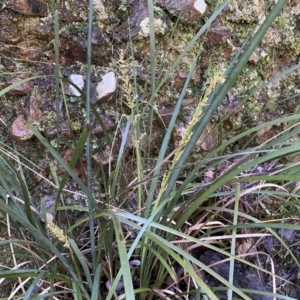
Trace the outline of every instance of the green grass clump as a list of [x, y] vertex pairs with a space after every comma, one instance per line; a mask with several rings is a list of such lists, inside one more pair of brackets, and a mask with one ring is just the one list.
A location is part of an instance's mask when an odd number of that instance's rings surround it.
[[[0, 159], [0, 208], [7, 226], [7, 235], [0, 240], [0, 246], [13, 256], [14, 267], [0, 272], [0, 286], [6, 284], [11, 288], [10, 296], [31, 299], [47, 298], [55, 299], [186, 299], [190, 295], [195, 295], [195, 299], [218, 299], [217, 289], [207, 285], [203, 279], [203, 270], [224, 285], [228, 293], [228, 299], [233, 299], [233, 293], [244, 299], [253, 299], [254, 294], [267, 294], [278, 299], [293, 299], [277, 294], [276, 283], [284, 275], [275, 273], [274, 268], [254, 262], [263, 248], [259, 241], [270, 236], [274, 237], [282, 251], [299, 267], [298, 260], [277, 229], [299, 230], [297, 215], [291, 213], [299, 208], [299, 195], [296, 183], [300, 178], [298, 163], [287, 159], [297, 154], [300, 148], [300, 140], [295, 138], [299, 133], [299, 111], [249, 129], [226, 140], [195, 160], [191, 161], [197, 142], [228, 92], [236, 83], [248, 60], [274, 21], [286, 1], [278, 1], [266, 16], [264, 22], [253, 31], [224, 73], [216, 73], [210, 77], [189, 124], [178, 147], [170, 150], [171, 136], [201, 51], [197, 53], [188, 76], [179, 96], [157, 156], [153, 157], [151, 141], [156, 111], [155, 99], [185, 55], [210, 26], [229, 1], [224, 1], [200, 29], [162, 78], [158, 78], [155, 44], [154, 11], [153, 0], [148, 0], [150, 29], [150, 74], [149, 83], [145, 85], [142, 100], [138, 95], [137, 77], [131, 77], [126, 70], [131, 61], [126, 59], [121, 51], [116, 64], [122, 81], [120, 85], [127, 100], [128, 115], [120, 117], [118, 126], [113, 135], [107, 132], [99, 115], [90, 100], [91, 72], [91, 56], [92, 8], [90, 6], [87, 71], [87, 93], [81, 96], [86, 99], [86, 125], [78, 139], [73, 142], [76, 146], [68, 164], [59, 154], [59, 136], [56, 150], [34, 126], [28, 125], [56, 163], [65, 170], [64, 175], [59, 175], [52, 169], [53, 184], [56, 189], [55, 204], [50, 215], [46, 207], [38, 209], [32, 199], [25, 174], [29, 168], [29, 162], [24, 165], [17, 152], [2, 144]], [[91, 131], [92, 113], [102, 126], [112, 159], [107, 169], [100, 165], [101, 180], [96, 183], [92, 164]], [[238, 261], [273, 279], [273, 293], [256, 290], [246, 290], [235, 285], [234, 268]], [[228, 278], [223, 277], [200, 260], [197, 251], [203, 252], [210, 249], [229, 258], [230, 264]], [[230, 147], [243, 140], [251, 141], [260, 130], [281, 124], [285, 129], [257, 147], [246, 146], [235, 153], [229, 151]], [[70, 177], [79, 186], [86, 200], [87, 206], [65, 205], [65, 185]], [[56, 50], [56, 80], [57, 112], [60, 93], [58, 20], [55, 12]], [[297, 65], [249, 92], [249, 98], [272, 82], [294, 70]], [[86, 164], [86, 180], [79, 178], [74, 169], [81, 158]], [[81, 218], [73, 220], [68, 217], [75, 211], [81, 214]], [[95, 198], [95, 186], [102, 192], [103, 198]], [[67, 217], [66, 224], [62, 224], [59, 217], [63, 212]], [[118, 151], [114, 151], [120, 131], [121, 135]], [[3, 96], [12, 86], [0, 91]], [[222, 132], [222, 125], [213, 129]], [[133, 41], [130, 41], [133, 60]], [[262, 166], [264, 170], [260, 172], [255, 171]], [[263, 253], [271, 260], [270, 253]]]

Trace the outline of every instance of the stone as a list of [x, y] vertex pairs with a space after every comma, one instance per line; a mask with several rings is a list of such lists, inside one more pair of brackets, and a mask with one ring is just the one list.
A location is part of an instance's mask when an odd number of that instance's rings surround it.
[[77, 42], [70, 41], [69, 37], [63, 37], [61, 38], [60, 45], [61, 49], [60, 56], [60, 62], [63, 66], [67, 66], [76, 62], [86, 63], [86, 56], [87, 58], [86, 50], [84, 45], [81, 45]]
[[186, 72], [178, 71], [177, 71], [175, 75], [173, 86], [176, 88], [182, 88], [187, 77], [187, 73]]
[[114, 72], [110, 72], [102, 76], [101, 82], [99, 82], [96, 88], [97, 94], [97, 98], [98, 102], [99, 100], [103, 101], [107, 100], [112, 96], [116, 89], [117, 83], [116, 77]]
[[261, 59], [262, 58], [266, 57], [268, 55], [263, 49], [259, 48], [255, 50], [251, 55], [248, 61], [250, 61], [248, 62], [254, 65], [256, 65]]
[[[55, 204], [55, 195], [53, 194], [51, 195], [44, 195], [41, 199], [43, 202], [39, 210], [40, 214], [51, 211], [54, 208]], [[46, 209], [45, 210], [45, 211], [42, 210]]]
[[55, 35], [54, 30], [54, 24], [52, 15], [42, 19], [42, 21], [34, 24], [33, 23], [30, 29], [31, 33], [32, 34], [37, 37], [38, 40], [41, 41], [49, 42], [52, 38], [53, 40]]
[[[68, 79], [69, 79], [69, 81], [76, 85], [81, 91], [84, 86], [84, 82], [83, 77], [82, 75], [71, 74]], [[75, 88], [73, 85], [69, 84], [68, 85], [65, 91], [66, 94], [72, 96], [81, 96], [80, 92], [76, 89]]]
[[25, 110], [27, 115], [27, 121], [30, 123], [36, 122], [40, 122], [42, 119], [42, 112], [39, 107], [39, 99], [35, 96], [30, 96], [30, 97]]
[[231, 118], [235, 115], [236, 115], [242, 111], [243, 111], [244, 107], [243, 105], [239, 105], [239, 102], [235, 96], [230, 90], [227, 94], [227, 101], [223, 103], [220, 113], [220, 116], [222, 116], [223, 121], [227, 120]]
[[257, 64], [260, 59], [260, 56], [255, 52], [253, 52], [250, 57], [249, 60], [249, 62], [255, 65]]
[[[122, 278], [117, 284], [115, 290], [116, 293], [122, 291], [124, 288], [124, 283]], [[113, 279], [109, 279], [106, 283], [106, 287], [109, 291], [110, 290], [115, 280], [115, 278], [111, 278]]]
[[51, 139], [55, 137], [56, 135], [57, 137], [57, 129], [55, 128], [51, 128], [53, 129], [48, 129], [45, 134], [46, 136], [47, 137]]
[[180, 144], [180, 142], [182, 139], [186, 130], [186, 127], [184, 123], [183, 122], [179, 122], [177, 123], [176, 123], [173, 129], [172, 134], [172, 140], [174, 144], [174, 147], [177, 148]]
[[282, 228], [278, 229], [278, 234], [283, 238], [286, 240], [291, 239], [294, 232], [294, 229], [280, 229]]
[[[108, 115], [104, 113], [99, 114], [99, 115], [107, 131], [109, 131], [114, 128], [116, 127], [116, 125], [115, 121], [112, 116]], [[92, 131], [92, 133], [97, 135], [103, 133], [103, 130], [101, 126], [97, 123], [93, 126]]]
[[9, 0], [6, 6], [10, 9], [17, 12], [25, 15], [40, 16], [47, 16], [48, 12], [48, 6], [47, 1], [43, 0], [33, 0], [35, 1], [29, 0]]
[[256, 134], [256, 141], [259, 145], [260, 144], [266, 141], [270, 138], [270, 134], [269, 133], [273, 126], [270, 125], [270, 126], [265, 127], [259, 130]]
[[60, 126], [60, 134], [63, 139], [67, 139], [71, 138], [72, 134], [70, 127], [67, 123], [62, 123]]
[[[10, 56], [9, 50], [8, 52], [7, 50], [2, 52], [2, 55], [5, 55], [4, 57], [2, 56], [0, 59], [0, 64], [1, 62], [0, 68], [1, 66], [1, 71], [3, 71], [3, 66], [6, 71], [12, 71], [14, 72], [17, 68], [17, 63], [13, 60], [9, 58]], [[0, 31], [0, 35], [1, 37], [1, 33]], [[0, 22], [1, 24], [1, 19]]]
[[174, 108], [167, 108], [165, 107], [158, 110], [157, 119], [157, 123], [161, 126], [165, 128], [167, 128], [169, 125], [171, 119], [174, 112]]
[[[59, 131], [61, 138], [65, 140], [71, 138], [72, 134], [70, 126], [65, 122], [63, 122], [59, 127]], [[49, 128], [51, 129], [47, 130], [45, 135], [49, 138], [51, 139], [56, 137], [57, 135], [57, 128], [55, 127], [53, 128]]]
[[195, 98], [191, 97], [190, 97], [183, 99], [182, 106], [188, 106], [194, 103], [195, 103]]
[[[26, 82], [20, 84], [14, 87], [10, 90], [6, 93], [8, 94], [13, 95], [25, 95], [29, 94], [32, 90], [33, 88], [30, 81], [26, 81]], [[18, 82], [27, 78], [28, 78], [28, 75], [24, 73], [7, 79], [6, 81], [4, 77], [0, 82], [0, 86], [2, 89], [14, 84]]]
[[[181, 89], [183, 86], [189, 74], [187, 73], [189, 72], [177, 71], [175, 75], [174, 80], [173, 86], [178, 89], [179, 88]], [[191, 84], [191, 82], [195, 84], [200, 82], [201, 79], [199, 74], [195, 72], [192, 75], [190, 82]]]
[[212, 149], [217, 145], [218, 141], [218, 134], [216, 130], [212, 130], [214, 129], [214, 125], [210, 123], [208, 123], [206, 127], [200, 136], [196, 144], [198, 147], [199, 145], [201, 149], [205, 151], [208, 151]]
[[170, 12], [168, 13], [170, 13], [178, 17], [180, 16], [181, 20], [186, 22], [189, 23], [194, 23], [198, 21], [202, 17], [206, 10], [206, 6], [207, 6], [204, 0], [179, 0], [175, 1], [171, 0], [158, 0], [156, 3], [157, 6], [164, 8]]
[[104, 151], [96, 153], [92, 156], [93, 161], [98, 164], [100, 164], [104, 166], [107, 165], [112, 162], [113, 158], [111, 154], [111, 152], [108, 146], [106, 146], [106, 149]]
[[37, 41], [36, 41], [31, 44], [25, 41], [22, 41], [22, 42], [18, 44], [18, 48], [16, 52], [16, 56], [21, 60], [32, 61], [38, 61], [41, 57], [43, 55], [43, 51], [37, 47], [35, 47]]
[[24, 141], [30, 139], [33, 135], [33, 133], [25, 123], [22, 115], [19, 115], [13, 123], [10, 131], [10, 135], [13, 140], [18, 141]]
[[[200, 136], [196, 144], [197, 149], [199, 146], [201, 150], [208, 151], [216, 146], [218, 139], [216, 130], [213, 130], [213, 125], [209, 123], [208, 123], [207, 127], [204, 130]], [[181, 141], [185, 134], [188, 124], [188, 120], [185, 122], [180, 122], [175, 125], [173, 129], [172, 135], [172, 139], [175, 147], [179, 146]]]
[[94, 26], [92, 34], [92, 44], [95, 45], [101, 45], [109, 43], [109, 38], [108, 38], [106, 33], [103, 32], [99, 26]]
[[255, 142], [259, 145], [260, 145], [269, 141], [272, 139], [274, 139], [275, 136], [279, 135], [281, 131], [279, 127], [270, 125], [261, 129], [256, 133]]
[[211, 27], [208, 31], [206, 39], [210, 44], [216, 45], [220, 45], [225, 44], [232, 34], [231, 30], [227, 27], [221, 24], [215, 24], [215, 25]]
[[74, 149], [67, 147], [63, 149], [62, 152], [61, 156], [64, 161], [68, 163], [71, 161], [72, 156], [74, 152]]

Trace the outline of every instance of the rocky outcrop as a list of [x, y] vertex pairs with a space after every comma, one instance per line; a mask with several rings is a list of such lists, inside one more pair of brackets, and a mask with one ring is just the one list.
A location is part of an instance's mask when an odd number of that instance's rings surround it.
[[[59, 101], [59, 133], [66, 141], [72, 137], [72, 132], [80, 132], [85, 123], [84, 106], [80, 91], [86, 94], [87, 26], [88, 8], [86, 3], [79, 0], [61, 0], [56, 7], [43, 0], [32, 1], [8, 0], [0, 11], [0, 37], [1, 47], [0, 70], [11, 73], [0, 77], [0, 85], [2, 89], [13, 84], [16, 85], [5, 95], [15, 103], [6, 108], [3, 121], [16, 133], [16, 128], [21, 128], [26, 138], [30, 135], [21, 125], [24, 121], [40, 123], [39, 129], [50, 139], [56, 136], [56, 101]], [[94, 19], [92, 35], [92, 80], [90, 90], [91, 102], [95, 105], [107, 131], [113, 129], [119, 115], [126, 114], [134, 105], [148, 101], [143, 90], [150, 82], [150, 22], [147, 2], [134, 0], [128, 2], [115, 0], [110, 1], [100, 0], [94, 2]], [[257, 86], [262, 80], [275, 76], [294, 62], [300, 53], [297, 43], [300, 34], [297, 19], [300, 14], [300, 4], [293, 0], [283, 11], [276, 24], [268, 32], [260, 47], [252, 55], [239, 82], [227, 96], [219, 110], [219, 116], [215, 115], [199, 140], [197, 150], [208, 151], [219, 142], [212, 129], [216, 120], [222, 118], [225, 131], [236, 130], [240, 131], [274, 118], [282, 113], [276, 102], [279, 96], [289, 100], [285, 108], [288, 112], [294, 109], [291, 86], [298, 86], [296, 70], [292, 82], [287, 81], [280, 85], [272, 84], [240, 106], [245, 88], [250, 89]], [[172, 134], [174, 145], [178, 145], [193, 115], [193, 110], [204, 87], [214, 81], [216, 74], [222, 74], [231, 58], [238, 52], [249, 32], [249, 28], [259, 22], [259, 15], [265, 11], [267, 1], [262, 1], [245, 9], [242, 1], [235, 1], [226, 6], [207, 31], [194, 44], [176, 67], [155, 97], [155, 126], [159, 127], [157, 136], [162, 136], [160, 130], [165, 130], [169, 123], [180, 92], [186, 80], [193, 60], [199, 48], [203, 50], [190, 82], [177, 123]], [[209, 2], [201, 0], [176, 1], [158, 0], [154, 2], [154, 25], [156, 41], [156, 84], [160, 83], [161, 79], [202, 26], [204, 17], [208, 18], [215, 8]], [[68, 83], [62, 84], [60, 92], [64, 91], [58, 100], [55, 95], [54, 61], [55, 55], [54, 12], [57, 11], [59, 22], [59, 57], [62, 76], [76, 85], [78, 90]], [[273, 127], [266, 132], [259, 132], [253, 142], [259, 143], [281, 129]], [[94, 117], [91, 132], [99, 138], [103, 134], [103, 128]], [[42, 96], [37, 105], [32, 90], [34, 86], [39, 86]], [[42, 76], [17, 85], [16, 83], [34, 75]], [[137, 85], [136, 89], [137, 95], [133, 94], [133, 80]], [[272, 54], [272, 64], [265, 73], [264, 67], [270, 63]], [[17, 134], [12, 134], [16, 140], [23, 141]], [[176, 30], [171, 32], [179, 17]], [[276, 53], [272, 50], [276, 44]], [[246, 117], [250, 121], [244, 122]]]

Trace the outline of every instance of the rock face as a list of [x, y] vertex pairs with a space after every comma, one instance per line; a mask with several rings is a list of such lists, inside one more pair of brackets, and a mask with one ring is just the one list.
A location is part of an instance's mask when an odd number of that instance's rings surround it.
[[[88, 11], [87, 2], [80, 0], [60, 0], [56, 7], [51, 1], [41, 0], [5, 0], [0, 11], [0, 73], [12, 72], [8, 75], [1, 75], [0, 82], [1, 90], [31, 76], [36, 75], [40, 77], [13, 87], [5, 96], [10, 100], [0, 108], [1, 120], [11, 128], [11, 137], [21, 141], [29, 137], [30, 133], [23, 120], [42, 123], [40, 127], [50, 139], [56, 135], [55, 122], [55, 80], [52, 76], [54, 72], [55, 45], [53, 13], [57, 10], [59, 21], [59, 56], [62, 76], [70, 80], [85, 92], [88, 29], [87, 25]], [[92, 69], [91, 96], [106, 129], [111, 131], [115, 126], [119, 115], [128, 114], [128, 108], [147, 102], [151, 75], [149, 69], [151, 61], [150, 37], [150, 23], [147, 1], [94, 0], [94, 19], [92, 35]], [[230, 3], [212, 23], [209, 29], [194, 44], [171, 73], [157, 94], [153, 103], [157, 113], [154, 122], [159, 129], [158, 140], [169, 123], [177, 100], [187, 77], [193, 60], [199, 49], [203, 49], [187, 90], [186, 98], [173, 131], [173, 144], [178, 145], [193, 115], [193, 111], [205, 86], [215, 80], [214, 73], [221, 74], [238, 51], [253, 27], [257, 25], [268, 4], [268, 0], [256, 1], [245, 10], [245, 1], [238, 0]], [[283, 109], [292, 114], [298, 101], [292, 94], [295, 87], [299, 86], [299, 71], [294, 71], [291, 81], [287, 80], [282, 84], [273, 82], [261, 92], [248, 101], [242, 103], [246, 87], [250, 89], [257, 86], [264, 80], [275, 76], [293, 64], [299, 57], [299, 27], [300, 5], [299, 1], [291, 1], [284, 9], [277, 22], [268, 32], [266, 37], [250, 58], [239, 81], [223, 102], [218, 114], [223, 118], [225, 131], [238, 127], [240, 131], [275, 118], [282, 114]], [[206, 19], [212, 15], [214, 8], [212, 1], [194, 0], [157, 0], [154, 4], [154, 19], [156, 59], [155, 81], [157, 86], [162, 78], [200, 29]], [[66, 140], [71, 139], [73, 131], [80, 131], [85, 121], [84, 104], [79, 97], [80, 93], [70, 85], [66, 85], [66, 100], [60, 94], [59, 133]], [[215, 136], [211, 137], [213, 120], [198, 141], [199, 148], [204, 151], [209, 151], [218, 141]], [[93, 136], [100, 139], [103, 135], [103, 131], [97, 120], [93, 119], [92, 130]], [[275, 133], [272, 127], [267, 133], [258, 133], [254, 143], [258, 143]], [[35, 85], [40, 86], [42, 98], [35, 96], [32, 90]], [[289, 99], [282, 109], [278, 103], [279, 99]], [[172, 31], [179, 15], [178, 27]], [[8, 132], [1, 131], [0, 135], [5, 136]], [[249, 117], [249, 124], [243, 121]], [[70, 113], [71, 118], [66, 117]]]

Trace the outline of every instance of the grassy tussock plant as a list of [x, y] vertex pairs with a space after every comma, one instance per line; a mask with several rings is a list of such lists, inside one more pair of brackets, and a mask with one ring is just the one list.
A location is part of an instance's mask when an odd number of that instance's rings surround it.
[[[142, 96], [138, 96], [138, 86], [134, 65], [134, 41], [130, 41], [131, 58], [121, 51], [114, 61], [120, 79], [119, 88], [129, 110], [129, 115], [120, 115], [118, 126], [112, 136], [107, 132], [99, 114], [91, 103], [89, 92], [81, 96], [87, 100], [87, 122], [91, 122], [93, 114], [102, 127], [112, 158], [106, 171], [101, 165], [102, 182], [97, 185], [92, 172], [90, 130], [88, 125], [82, 132], [78, 140], [74, 140], [75, 148], [69, 163], [65, 162], [59, 153], [59, 136], [56, 149], [49, 142], [34, 126], [29, 126], [37, 138], [57, 163], [65, 169], [65, 175], [58, 175], [54, 167], [51, 169], [56, 193], [54, 210], [50, 216], [44, 206], [42, 211], [36, 207], [27, 184], [26, 174], [33, 168], [28, 161], [24, 164], [17, 152], [2, 143], [0, 159], [0, 209], [8, 228], [7, 233], [0, 241], [0, 247], [14, 258], [13, 265], [0, 272], [0, 284], [9, 286], [5, 297], [64, 299], [219, 299], [218, 291], [224, 289], [229, 300], [236, 296], [247, 300], [266, 295], [280, 299], [293, 299], [279, 294], [278, 288], [289, 281], [276, 271], [274, 257], [261, 246], [269, 238], [299, 268], [298, 260], [283, 237], [284, 230], [299, 230], [298, 213], [299, 193], [299, 163], [283, 159], [297, 154], [300, 146], [300, 140], [293, 138], [300, 133], [299, 112], [259, 125], [225, 140], [195, 161], [189, 160], [199, 138], [230, 89], [234, 85], [248, 60], [281, 10], [286, 1], [278, 1], [259, 25], [251, 34], [224, 73], [219, 72], [211, 75], [201, 94], [193, 118], [189, 124], [177, 149], [170, 150], [172, 132], [191, 78], [202, 50], [196, 54], [190, 72], [182, 89], [157, 156], [153, 158], [151, 140], [154, 116], [157, 112], [156, 98], [182, 59], [205, 32], [229, 1], [222, 2], [162, 77], [158, 77], [157, 68], [164, 61], [157, 61], [155, 44], [154, 5], [152, 0], [148, 0], [150, 32], [150, 80], [145, 84]], [[236, 276], [236, 267], [239, 263], [272, 281], [273, 291], [240, 286]], [[274, 125], [284, 125], [285, 129], [257, 147], [245, 147], [234, 153], [227, 150], [239, 141], [253, 139], [259, 131]], [[65, 205], [66, 183], [70, 177], [79, 187], [87, 205]], [[55, 13], [56, 84], [57, 102], [60, 96], [59, 43], [59, 24]], [[229, 265], [225, 275], [218, 266], [219, 262], [206, 263], [201, 258], [201, 253], [210, 253]], [[76, 163], [83, 157], [87, 160], [87, 181], [83, 182], [75, 172]], [[250, 96], [299, 67], [295, 66], [249, 92]], [[206, 284], [204, 278], [213, 278], [222, 283], [223, 287], [213, 287]], [[89, 41], [87, 72], [91, 71], [91, 35]], [[95, 187], [102, 192], [103, 198], [95, 199]], [[93, 10], [90, 5], [89, 27], [91, 32]], [[76, 212], [82, 215], [74, 221], [68, 216]], [[65, 225], [58, 216], [63, 213], [68, 217]], [[20, 249], [19, 258], [9, 246]], [[120, 135], [118, 151], [113, 150]], [[0, 91], [3, 96], [12, 86]], [[24, 256], [30, 256], [30, 262], [24, 261]], [[129, 76], [128, 67], [134, 71]], [[220, 125], [213, 130], [223, 130]], [[87, 76], [89, 86], [92, 80]], [[264, 171], [258, 172], [258, 167]]]

